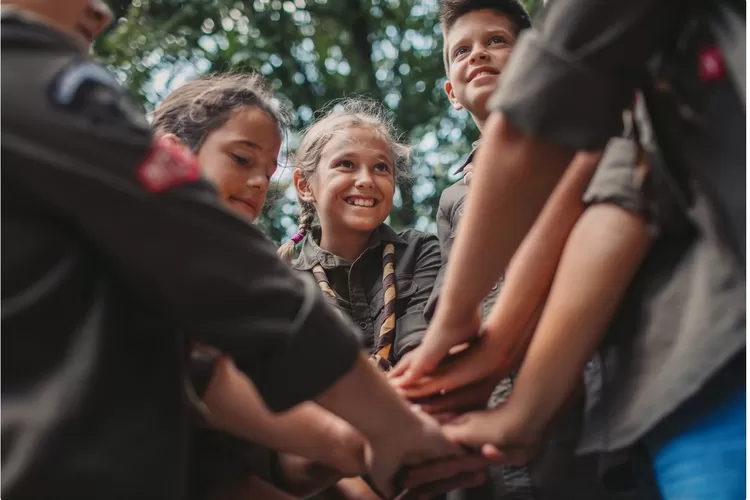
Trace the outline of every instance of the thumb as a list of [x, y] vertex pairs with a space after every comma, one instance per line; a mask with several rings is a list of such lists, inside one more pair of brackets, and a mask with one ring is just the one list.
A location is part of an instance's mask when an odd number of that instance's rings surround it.
[[435, 335], [430, 336], [426, 335], [421, 345], [411, 353], [409, 363], [399, 383], [402, 386], [407, 386], [414, 383], [435, 370], [443, 359], [447, 356], [450, 346], [443, 346]]
[[467, 413], [456, 419], [442, 426], [445, 435], [449, 440], [477, 450], [482, 449], [489, 454], [489, 458], [494, 455], [491, 448], [484, 446], [489, 444], [492, 445], [496, 444], [497, 440], [495, 429], [497, 426], [493, 420], [494, 413], [488, 409], [483, 411]]

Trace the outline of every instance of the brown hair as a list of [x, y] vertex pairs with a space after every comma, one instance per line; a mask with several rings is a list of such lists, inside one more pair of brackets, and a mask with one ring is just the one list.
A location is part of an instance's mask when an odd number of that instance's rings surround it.
[[[335, 135], [350, 127], [367, 127], [381, 132], [390, 145], [395, 163], [395, 176], [397, 182], [407, 182], [413, 178], [410, 170], [411, 148], [404, 144], [395, 129], [392, 118], [377, 101], [360, 98], [347, 98], [329, 104], [330, 109], [303, 132], [299, 146], [293, 157], [293, 164], [302, 177], [309, 182], [315, 175], [324, 148]], [[302, 200], [298, 197], [300, 209], [297, 234], [279, 248], [278, 255], [287, 261], [293, 256], [295, 247], [302, 237], [310, 231], [316, 216], [315, 206]]]
[[453, 26], [461, 17], [474, 11], [488, 9], [507, 16], [514, 26], [516, 30], [515, 36], [525, 29], [532, 27], [530, 17], [526, 9], [520, 0], [442, 0], [440, 6], [440, 21], [442, 28], [444, 42], [443, 57], [446, 74], [447, 76], [449, 72], [449, 60], [447, 52], [448, 48], [445, 41], [449, 32]]
[[265, 112], [277, 125], [280, 135], [284, 137], [289, 126], [291, 114], [286, 107], [277, 100], [263, 77], [257, 74], [242, 74], [210, 75], [186, 83], [173, 92], [159, 104], [153, 115], [153, 129], [160, 134], [171, 133], [175, 135], [196, 154], [209, 134], [223, 125], [230, 119], [233, 111], [246, 106], [256, 106]]

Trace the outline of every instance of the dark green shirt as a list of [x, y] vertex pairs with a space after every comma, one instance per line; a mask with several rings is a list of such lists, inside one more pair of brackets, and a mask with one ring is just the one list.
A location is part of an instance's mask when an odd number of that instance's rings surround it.
[[441, 265], [440, 248], [436, 236], [411, 229], [397, 233], [385, 223], [373, 232], [364, 252], [352, 263], [321, 248], [318, 243], [320, 239], [320, 228], [316, 228], [303, 239], [300, 255], [291, 263], [295, 269], [311, 272], [315, 264], [320, 264], [326, 272], [330, 284], [337, 295], [337, 304], [354, 322], [363, 333], [365, 347], [372, 353], [376, 339], [384, 320], [384, 296], [382, 282], [383, 271], [382, 254], [384, 245], [389, 242], [395, 245], [396, 303], [396, 333], [390, 361], [395, 363], [409, 350], [418, 345], [427, 327], [424, 311]]

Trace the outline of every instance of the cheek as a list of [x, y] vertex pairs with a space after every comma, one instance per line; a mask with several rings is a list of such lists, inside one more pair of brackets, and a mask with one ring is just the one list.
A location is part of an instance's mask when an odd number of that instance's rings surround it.
[[224, 199], [228, 198], [229, 194], [234, 188], [234, 186], [237, 182], [235, 178], [237, 175], [232, 165], [227, 165], [228, 161], [219, 159], [216, 155], [205, 154], [202, 151], [198, 156], [202, 175], [215, 186], [219, 194], [220, 198]]

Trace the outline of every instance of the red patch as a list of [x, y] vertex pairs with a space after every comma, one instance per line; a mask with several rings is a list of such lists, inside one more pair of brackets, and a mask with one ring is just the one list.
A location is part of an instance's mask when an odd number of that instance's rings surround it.
[[137, 177], [145, 188], [150, 192], [157, 193], [184, 183], [198, 180], [200, 176], [199, 166], [197, 158], [184, 147], [160, 137], [155, 139], [150, 151], [144, 161], [137, 169]]
[[698, 72], [700, 80], [704, 83], [708, 83], [719, 80], [724, 79], [725, 75], [725, 70], [723, 58], [720, 49], [715, 46], [704, 48], [699, 54], [699, 63]]

